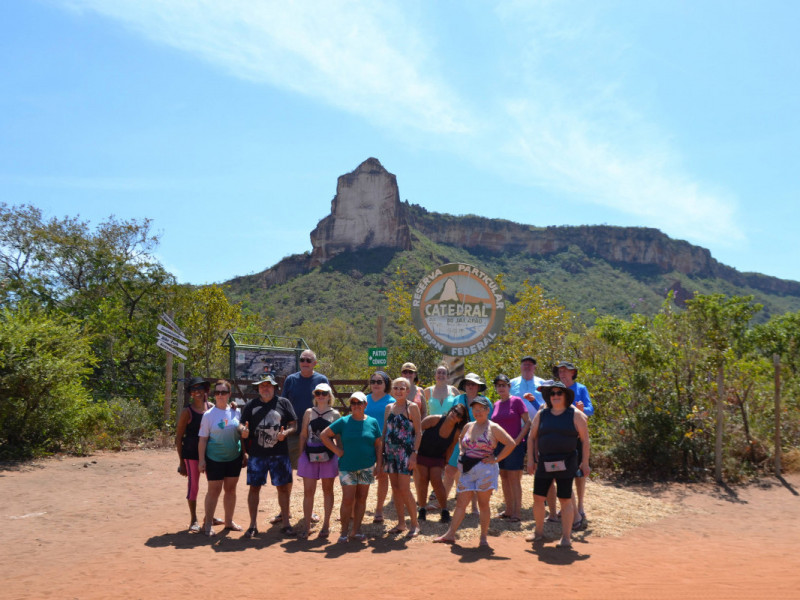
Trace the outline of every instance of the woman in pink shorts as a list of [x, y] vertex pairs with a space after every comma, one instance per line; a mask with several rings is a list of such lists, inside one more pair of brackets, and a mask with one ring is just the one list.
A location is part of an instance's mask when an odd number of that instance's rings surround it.
[[314, 390], [314, 406], [304, 412], [300, 434], [300, 445], [302, 449], [297, 470], [298, 476], [303, 478], [304, 492], [303, 508], [304, 512], [304, 530], [300, 533], [300, 537], [307, 537], [310, 531], [317, 481], [322, 480], [324, 511], [323, 523], [319, 534], [319, 538], [326, 538], [329, 533], [330, 520], [334, 501], [333, 485], [335, 479], [339, 473], [338, 464], [338, 457], [324, 446], [319, 437], [321, 432], [340, 417], [339, 412], [332, 408], [332, 388], [326, 383], [319, 383]]
[[191, 405], [184, 408], [180, 414], [176, 430], [176, 445], [179, 458], [178, 473], [188, 478], [187, 493], [187, 500], [190, 513], [190, 522], [189, 531], [196, 533], [200, 531], [200, 526], [197, 518], [196, 507], [199, 488], [198, 449], [199, 439], [198, 434], [203, 414], [213, 406], [208, 400], [208, 393], [211, 385], [201, 377], [195, 377], [190, 380], [188, 385], [191, 398]]

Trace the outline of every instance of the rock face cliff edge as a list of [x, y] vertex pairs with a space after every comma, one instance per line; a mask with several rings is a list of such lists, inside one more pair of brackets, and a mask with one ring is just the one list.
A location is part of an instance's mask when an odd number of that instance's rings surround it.
[[564, 226], [536, 227], [503, 220], [471, 216], [459, 217], [430, 212], [420, 206], [401, 202], [396, 176], [386, 170], [376, 158], [368, 158], [353, 171], [338, 178], [336, 194], [331, 203], [331, 213], [320, 221], [311, 234], [312, 254], [289, 257], [263, 273], [265, 286], [282, 282], [308, 269], [321, 265], [342, 252], [381, 247], [403, 250], [411, 249], [411, 229], [416, 230], [436, 243], [492, 252], [542, 256], [563, 251], [575, 244], [584, 252], [613, 263], [655, 267], [664, 272], [675, 271], [696, 277], [718, 277], [740, 286], [747, 286], [770, 293], [800, 296], [800, 283], [754, 273], [742, 273], [715, 260], [707, 249], [671, 238], [654, 228], [599, 226]]

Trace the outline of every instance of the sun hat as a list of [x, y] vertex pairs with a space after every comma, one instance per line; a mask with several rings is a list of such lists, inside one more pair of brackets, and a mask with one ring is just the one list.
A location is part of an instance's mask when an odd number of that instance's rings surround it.
[[467, 382], [471, 382], [477, 384], [479, 387], [479, 393], [485, 391], [487, 386], [480, 376], [474, 373], [468, 373], [464, 378], [458, 385], [458, 389], [465, 392], [465, 387], [464, 387]]
[[568, 406], [572, 405], [574, 398], [574, 391], [566, 386], [564, 383], [558, 380], [545, 380], [537, 387], [537, 391], [541, 392], [544, 399], [549, 408], [551, 405], [550, 395], [553, 388], [559, 388], [564, 390], [566, 395], [567, 400], [566, 405]]
[[190, 390], [194, 387], [199, 386], [203, 386], [206, 392], [210, 390], [210, 383], [201, 377], [192, 377], [189, 381], [186, 388]]
[[355, 398], [360, 403], [367, 403], [367, 399], [364, 393], [360, 391], [357, 391], [352, 393], [349, 399], [349, 400], [353, 400]]
[[324, 383], [320, 383], [314, 388], [313, 392], [321, 391], [330, 394], [332, 393], [332, 389], [329, 384], [322, 382]]
[[573, 363], [566, 361], [561, 361], [552, 367], [552, 371], [554, 379], [558, 379], [558, 371], [560, 367], [564, 367], [575, 372], [573, 379], [577, 379], [578, 373], [578, 369]]
[[274, 378], [272, 373], [266, 373], [261, 379], [252, 383], [253, 386], [257, 386], [264, 382], [268, 382], [274, 385], [278, 385], [276, 380]]

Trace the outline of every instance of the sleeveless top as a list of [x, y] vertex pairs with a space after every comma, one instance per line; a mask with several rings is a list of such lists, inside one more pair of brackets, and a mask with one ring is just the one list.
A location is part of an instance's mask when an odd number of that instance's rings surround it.
[[427, 403], [427, 408], [428, 410], [427, 415], [445, 415], [454, 404], [456, 396], [448, 394], [445, 398], [441, 400], [433, 397], [433, 386], [426, 388], [430, 390], [431, 396]]
[[415, 432], [413, 424], [409, 416], [403, 413], [397, 414], [390, 412], [387, 418], [385, 437], [385, 449], [387, 454], [390, 454], [393, 449], [402, 449], [404, 453], [409, 455], [413, 452]]
[[198, 448], [199, 440], [199, 431], [202, 418], [202, 414], [195, 411], [191, 405], [187, 407], [191, 416], [190, 420], [186, 427], [182, 441], [182, 458], [192, 460], [199, 460], [199, 452]]
[[440, 434], [440, 430], [447, 417], [442, 416], [436, 425], [423, 431], [418, 455], [430, 458], [446, 458], [446, 452], [452, 442], [456, 432], [456, 427], [454, 426], [450, 434], [447, 438], [442, 438]]
[[316, 407], [312, 407], [307, 429], [307, 445], [316, 447], [323, 446], [320, 437], [321, 432], [337, 419], [332, 408], [328, 408], [325, 412], [319, 413]]
[[485, 431], [474, 441], [471, 440], [469, 435], [464, 435], [461, 441], [462, 452], [468, 457], [476, 459], [482, 459], [493, 455], [494, 451], [490, 434], [490, 426], [488, 422]]
[[544, 408], [539, 414], [539, 426], [537, 436], [537, 445], [539, 456], [536, 474], [554, 476], [554, 473], [545, 473], [543, 462], [553, 460], [565, 460], [567, 469], [565, 472], [559, 472], [557, 477], [573, 477], [578, 465], [578, 458], [577, 451], [579, 436], [574, 424], [574, 407], [570, 406], [562, 413], [558, 415], [553, 415], [551, 409]]

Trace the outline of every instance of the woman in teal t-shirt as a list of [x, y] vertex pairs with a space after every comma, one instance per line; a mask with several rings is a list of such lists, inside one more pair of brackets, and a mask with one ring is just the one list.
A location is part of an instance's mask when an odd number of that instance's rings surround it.
[[[342, 501], [340, 511], [342, 531], [338, 541], [344, 542], [351, 538], [362, 542], [366, 537], [360, 531], [366, 508], [366, 502], [370, 486], [375, 480], [375, 474], [382, 471], [381, 432], [380, 427], [376, 419], [366, 416], [365, 409], [367, 402], [366, 396], [361, 392], [354, 392], [350, 398], [350, 406], [351, 414], [334, 422], [321, 433], [320, 438], [324, 445], [339, 457], [339, 474], [342, 491]], [[339, 435], [338, 444], [334, 440]]]

